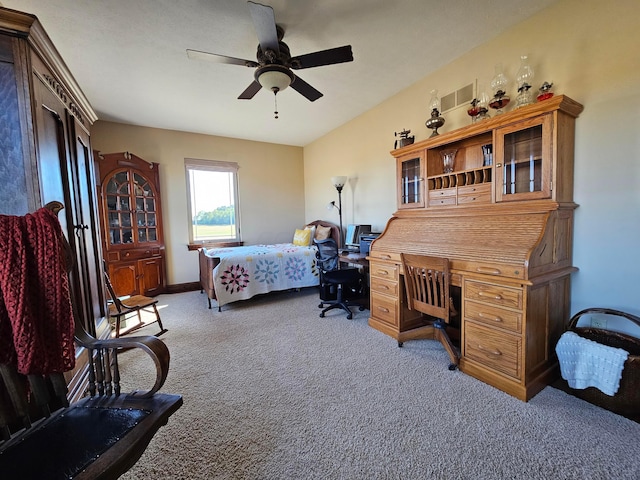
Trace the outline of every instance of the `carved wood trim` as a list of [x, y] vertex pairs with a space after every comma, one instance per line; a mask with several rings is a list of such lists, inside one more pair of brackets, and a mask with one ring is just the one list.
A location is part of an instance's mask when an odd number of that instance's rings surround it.
[[73, 115], [83, 126], [87, 127], [85, 120], [81, 111], [79, 107], [71, 100], [69, 95], [61, 83], [56, 80], [55, 78], [50, 75], [46, 74], [41, 74], [42, 78], [48, 83], [52, 90], [65, 105], [68, 109]]

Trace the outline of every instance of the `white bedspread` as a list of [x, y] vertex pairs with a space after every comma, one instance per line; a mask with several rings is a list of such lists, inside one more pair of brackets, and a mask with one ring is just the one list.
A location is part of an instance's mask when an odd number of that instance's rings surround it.
[[556, 345], [556, 352], [558, 356], [562, 377], [566, 380], [571, 388], [582, 389], [592, 386], [597, 388], [607, 395], [613, 396], [618, 390], [625, 362], [628, 356], [628, 352], [620, 348], [610, 347], [582, 337], [573, 332], [564, 332]]
[[222, 306], [232, 302], [251, 298], [255, 295], [275, 291], [319, 285], [319, 277], [316, 267], [315, 246], [296, 246], [290, 243], [285, 244], [244, 246], [240, 247], [206, 249], [206, 256], [219, 258], [220, 262], [213, 270], [214, 284], [218, 305]]

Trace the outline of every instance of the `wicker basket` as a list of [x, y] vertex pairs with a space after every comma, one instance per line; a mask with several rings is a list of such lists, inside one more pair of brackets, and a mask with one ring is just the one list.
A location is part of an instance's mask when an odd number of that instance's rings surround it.
[[597, 313], [624, 318], [640, 326], [640, 318], [628, 313], [604, 308], [591, 308], [580, 311], [572, 317], [567, 330], [575, 333], [584, 338], [612, 347], [621, 348], [629, 352], [624, 368], [619, 388], [614, 396], [609, 396], [594, 387], [589, 387], [585, 389], [572, 389], [562, 380], [567, 387], [566, 391], [591, 403], [629, 418], [640, 421], [640, 339], [613, 331], [588, 327], [577, 327], [578, 319], [584, 315]]

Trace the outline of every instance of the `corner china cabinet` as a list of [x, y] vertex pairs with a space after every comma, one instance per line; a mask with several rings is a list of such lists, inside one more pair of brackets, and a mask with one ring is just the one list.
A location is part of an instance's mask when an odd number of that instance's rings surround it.
[[117, 296], [134, 295], [154, 296], [163, 293], [165, 285], [165, 251], [163, 239], [158, 163], [150, 163], [128, 152], [109, 154], [95, 153], [99, 173], [98, 194], [101, 219], [104, 257], [110, 279]]
[[[97, 116], [40, 22], [34, 15], [0, 7], [0, 193], [0, 215], [23, 215], [36, 210], [53, 201], [61, 202], [65, 207], [58, 215], [64, 233], [74, 253], [74, 263], [70, 272], [70, 292], [76, 318], [90, 334], [103, 338], [109, 335], [102, 271], [94, 168], [90, 143], [90, 130]], [[86, 349], [76, 349], [76, 368], [64, 375], [69, 378], [70, 398], [77, 398], [82, 395], [88, 355]]]
[[[393, 151], [397, 164], [398, 210], [388, 222], [382, 235], [372, 243], [370, 253], [371, 316], [368, 324], [401, 342], [414, 338], [428, 338], [432, 330], [421, 315], [407, 308], [400, 256], [403, 252], [448, 257], [460, 316], [461, 370], [526, 402], [558, 376], [558, 368], [554, 347], [570, 318], [570, 275], [577, 270], [572, 264], [573, 189], [574, 126], [583, 106], [565, 96], [556, 97], [484, 120]], [[453, 158], [453, 168], [445, 173], [443, 157]]]

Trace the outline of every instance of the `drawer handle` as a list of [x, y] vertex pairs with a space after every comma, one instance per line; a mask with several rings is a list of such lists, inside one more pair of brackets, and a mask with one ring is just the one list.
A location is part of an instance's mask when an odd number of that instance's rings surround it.
[[493, 294], [489, 292], [479, 291], [478, 294], [479, 297], [490, 297], [496, 300], [501, 300], [503, 299], [502, 295], [498, 294]]
[[389, 310], [386, 308], [379, 306], [378, 305], [377, 309], [384, 313], [389, 313]]
[[126, 257], [130, 256], [130, 252], [128, 252], [125, 254], [125, 258]]
[[391, 256], [387, 254], [382, 254], [384, 255], [380, 255], [380, 258], [387, 259], [391, 259]]
[[476, 270], [478, 273], [482, 273], [495, 275], [499, 275], [501, 274], [501, 270], [493, 268], [485, 267], [477, 267]]
[[389, 287], [386, 285], [376, 285], [377, 288], [381, 290], [389, 290]]
[[502, 355], [502, 353], [498, 350], [491, 350], [484, 347], [480, 344], [477, 345], [477, 346], [479, 350], [486, 353], [487, 354], [492, 355], [498, 357]]
[[503, 319], [501, 317], [497, 316], [486, 316], [481, 312], [479, 312], [478, 315], [481, 318], [493, 321], [497, 323], [502, 323], [503, 321]]
[[385, 270], [378, 270], [377, 273], [381, 275], [389, 275], [389, 272]]

